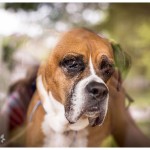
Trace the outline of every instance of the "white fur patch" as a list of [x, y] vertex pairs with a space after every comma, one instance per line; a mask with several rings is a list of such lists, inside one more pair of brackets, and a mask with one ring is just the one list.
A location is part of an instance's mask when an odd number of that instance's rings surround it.
[[89, 65], [90, 69], [90, 73], [93, 75], [96, 75], [92, 62], [91, 56], [90, 55]]
[[47, 113], [52, 113], [53, 115], [54, 111], [53, 109], [54, 109], [52, 106], [52, 102], [51, 102], [48, 94], [44, 87], [42, 80], [42, 76], [41, 75], [37, 77], [37, 88], [41, 98], [44, 109]]
[[49, 94], [47, 92], [44, 87], [43, 83], [42, 82], [42, 78], [40, 75], [37, 79], [37, 85], [39, 93], [40, 93], [40, 97], [42, 98], [42, 102], [44, 110], [46, 111], [45, 120], [47, 120], [48, 123], [49, 121], [49, 127], [53, 129], [55, 132], [59, 132], [61, 133], [65, 131], [67, 127], [68, 122], [64, 115], [64, 106], [58, 102], [58, 101], [54, 99], [50, 91]]
[[[42, 130], [45, 136], [44, 139], [44, 145], [42, 146], [49, 147], [82, 147], [80, 146], [84, 147], [87, 146], [88, 141], [87, 138], [87, 133], [88, 133], [87, 129], [83, 129], [87, 126], [87, 121], [85, 120], [79, 119], [76, 124], [71, 124], [64, 122], [63, 117], [64, 112], [60, 112], [62, 113], [62, 116], [59, 112], [59, 115], [53, 116], [51, 114], [47, 114], [44, 116], [44, 120], [42, 123]], [[65, 132], [68, 131], [72, 133], [67, 135], [66, 136]], [[75, 135], [75, 131], [77, 131], [77, 135]]]
[[61, 133], [55, 132], [50, 128], [48, 128], [49, 124], [47, 121], [44, 121], [42, 125], [43, 132], [45, 135], [44, 141], [44, 145], [42, 146], [47, 147], [86, 147], [88, 142], [87, 139], [87, 137], [88, 133], [86, 129], [84, 129], [78, 132], [73, 131], [69, 131], [67, 135], [67, 133]]
[[87, 127], [89, 123], [88, 119], [86, 118], [84, 119], [80, 118], [76, 123], [72, 124], [69, 125], [69, 129], [74, 130], [76, 131], [81, 130]]

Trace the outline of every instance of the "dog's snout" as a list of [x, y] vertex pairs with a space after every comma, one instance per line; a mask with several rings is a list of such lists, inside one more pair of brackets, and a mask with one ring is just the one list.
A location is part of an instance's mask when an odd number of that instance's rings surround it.
[[104, 99], [107, 97], [108, 91], [107, 87], [102, 83], [97, 82], [93, 81], [94, 82], [90, 82], [86, 87], [86, 89], [89, 95], [93, 97], [91, 98], [95, 98], [99, 100]]

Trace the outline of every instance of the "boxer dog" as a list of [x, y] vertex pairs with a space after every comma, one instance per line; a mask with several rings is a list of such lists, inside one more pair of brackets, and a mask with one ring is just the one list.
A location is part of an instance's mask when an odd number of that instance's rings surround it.
[[[129, 67], [129, 60], [126, 53], [117, 48], [117, 49], [106, 39], [89, 30], [82, 28], [78, 29], [74, 29], [64, 34], [56, 46], [50, 53], [49, 57], [40, 67], [37, 79], [37, 90], [33, 97], [28, 110], [28, 115], [27, 122], [28, 128], [26, 136], [27, 142], [27, 146], [48, 146], [52, 147], [54, 146], [58, 147], [60, 146], [65, 147], [82, 146], [80, 147], [89, 146], [100, 146], [100, 142], [108, 135], [112, 132], [112, 127], [116, 134], [120, 131], [123, 141], [132, 141], [127, 137], [133, 137], [129, 135], [124, 138], [126, 126], [123, 115], [128, 116], [124, 106], [124, 99], [123, 89], [120, 90], [121, 84], [121, 78], [118, 70], [124, 70]], [[121, 124], [122, 130], [117, 126]], [[115, 120], [118, 125], [114, 125]], [[124, 146], [124, 142], [120, 146]], [[95, 127], [93, 129], [89, 126]], [[131, 143], [126, 145], [132, 145]]]

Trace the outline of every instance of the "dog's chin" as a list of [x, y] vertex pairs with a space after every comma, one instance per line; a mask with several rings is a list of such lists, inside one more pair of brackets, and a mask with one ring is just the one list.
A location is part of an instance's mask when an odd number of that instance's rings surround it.
[[65, 113], [65, 115], [70, 124], [74, 124], [75, 123], [83, 116], [85, 119], [85, 117], [88, 118], [89, 124], [91, 127], [98, 126], [96, 125], [101, 125], [103, 123], [105, 116], [105, 111], [103, 110], [99, 111], [101, 110], [93, 111], [88, 111], [84, 110], [86, 111], [81, 111], [77, 116], [76, 118], [72, 118], [72, 112]]
[[70, 110], [71, 111], [65, 111], [65, 116], [67, 120], [68, 120], [70, 124], [73, 124], [77, 122], [83, 114], [83, 112], [81, 111], [76, 113], [75, 117], [72, 116], [74, 116], [74, 112]]

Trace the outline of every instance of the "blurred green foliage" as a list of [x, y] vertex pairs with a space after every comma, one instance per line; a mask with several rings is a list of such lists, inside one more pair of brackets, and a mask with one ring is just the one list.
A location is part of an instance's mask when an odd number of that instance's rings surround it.
[[[18, 13], [21, 10], [26, 12], [37, 11], [44, 6], [43, 9], [50, 10], [46, 17], [45, 17], [47, 24], [43, 20], [38, 22], [44, 28], [55, 29], [56, 24], [62, 22], [68, 25], [68, 28], [75, 27], [81, 27], [81, 26], [89, 28], [99, 33], [106, 34], [107, 37], [116, 41], [121, 45], [122, 49], [126, 51], [131, 57], [132, 63], [131, 69], [128, 75], [128, 79], [129, 79], [128, 83], [132, 82], [133, 79], [140, 77], [141, 80], [144, 80], [140, 83], [143, 85], [137, 85], [135, 89], [139, 92], [139, 88], [142, 92], [145, 90], [149, 90], [146, 85], [144, 89], [144, 81], [147, 82], [149, 86], [150, 84], [150, 37], [150, 3], [92, 3], [7, 3], [4, 5], [5, 9], [9, 11], [9, 9], [14, 10]], [[12, 59], [9, 55], [11, 55], [13, 51], [10, 50], [10, 45], [5, 45], [4, 60]], [[103, 18], [101, 20], [95, 23], [92, 23], [92, 19], [94, 18], [95, 13], [99, 13], [99, 18]], [[90, 21], [86, 19], [91, 12], [92, 16]], [[59, 24], [60, 27], [62, 24]]]
[[9, 37], [5, 38], [3, 40], [2, 50], [3, 48], [2, 59], [3, 61], [8, 64], [8, 68], [11, 69], [12, 69], [13, 63], [12, 57], [14, 52], [15, 52], [15, 49], [13, 43], [11, 42]]
[[117, 143], [116, 143], [114, 138], [112, 138], [114, 137], [110, 135], [104, 140], [103, 141], [100, 146], [103, 147], [118, 147]]
[[150, 121], [142, 121], [137, 123], [140, 128], [142, 129], [142, 132], [150, 138], [150, 128], [149, 130], [150, 125]]
[[[6, 3], [4, 6], [6, 10], [12, 9], [16, 11], [17, 14], [20, 10], [28, 12], [33, 11], [35, 12], [43, 6], [46, 6], [43, 8], [51, 10], [45, 18], [49, 20], [47, 24], [47, 28], [55, 29], [55, 25], [59, 22], [62, 21], [67, 24], [71, 27], [78, 27], [83, 26], [91, 29], [99, 33], [105, 34], [111, 39], [115, 40], [121, 45], [122, 49], [126, 51], [131, 57], [132, 63], [131, 69], [128, 75], [128, 83], [132, 83], [133, 79], [140, 77], [143, 81], [144, 79], [143, 85], [135, 85], [133, 90], [129, 88], [128, 92], [139, 101], [140, 97], [144, 97], [141, 99], [145, 99], [145, 104], [149, 103], [149, 98], [144, 96], [147, 94], [142, 91], [149, 93], [150, 88], [149, 90], [148, 86], [142, 86], [147, 82], [150, 86], [150, 62], [149, 64], [150, 58], [150, 3], [109, 3], [111, 4], [105, 3]], [[11, 63], [11, 57], [16, 48], [12, 45], [10, 41], [6, 40], [3, 46], [4, 51], [3, 56], [3, 60]], [[87, 18], [89, 10], [101, 14], [99, 17], [105, 16], [102, 21], [92, 24], [83, 17], [83, 15], [86, 11]], [[45, 21], [40, 21], [39, 24], [43, 25], [43, 28], [45, 28], [45, 24], [41, 24]], [[139, 94], [140, 96], [136, 96]], [[13, 40], [16, 41], [17, 39]]]
[[[90, 28], [97, 32], [108, 33], [110, 38], [114, 39], [121, 44], [121, 45], [132, 57], [133, 66], [131, 75], [133, 76], [138, 74], [149, 80], [150, 78], [150, 66], [149, 62], [150, 54], [150, 26], [150, 3], [110, 3], [109, 5], [106, 3], [73, 3], [78, 8], [76, 12], [72, 13], [68, 13], [66, 10], [68, 6], [68, 3], [6, 3], [5, 6], [6, 9], [12, 9], [17, 11], [21, 10], [28, 11], [34, 10], [35, 11], [43, 5], [49, 6], [53, 13], [51, 13], [46, 17], [50, 19], [49, 27], [53, 27], [57, 21], [63, 21], [69, 24], [73, 27], [82, 26]], [[106, 17], [102, 22], [95, 24], [91, 24], [79, 16], [78, 19], [75, 23], [73, 19], [77, 15], [82, 14], [85, 9], [89, 9], [100, 13], [103, 12]]]
[[25, 41], [26, 37], [22, 36], [23, 37], [19, 37], [15, 35], [13, 35], [3, 38], [2, 45], [2, 51], [3, 49], [2, 58], [3, 62], [5, 62], [10, 70], [13, 69], [13, 64], [14, 66], [13, 61], [14, 63], [13, 59], [13, 55], [15, 52], [19, 47], [20, 45], [21, 47], [21, 44]]

